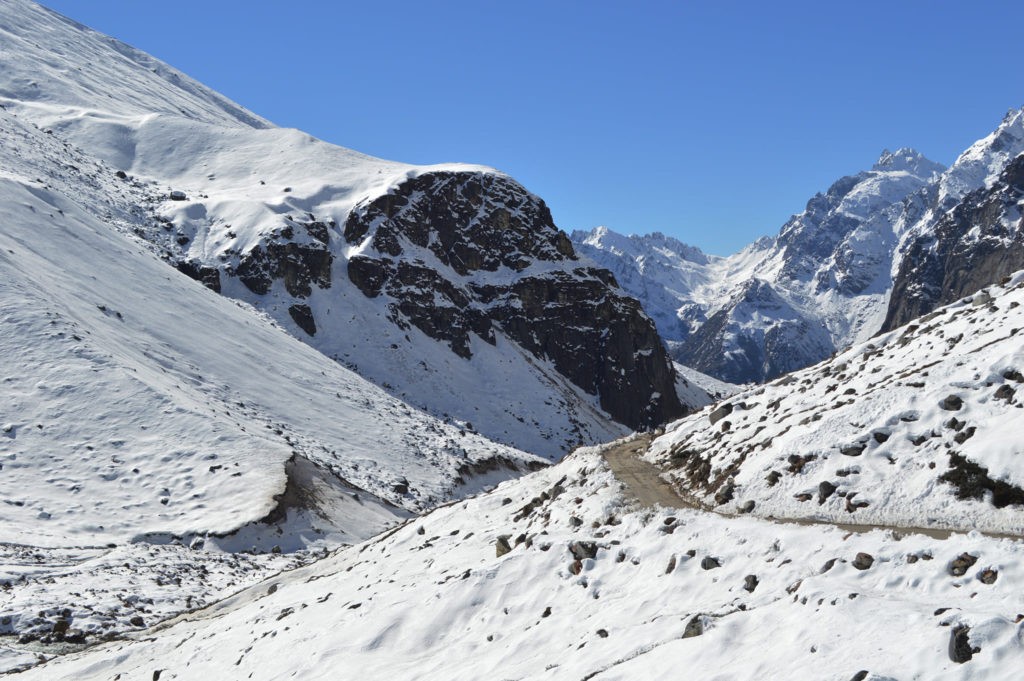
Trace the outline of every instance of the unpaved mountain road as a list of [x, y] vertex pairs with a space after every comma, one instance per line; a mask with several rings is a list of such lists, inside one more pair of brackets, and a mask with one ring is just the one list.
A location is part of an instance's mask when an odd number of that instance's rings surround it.
[[[687, 500], [674, 490], [672, 486], [660, 477], [662, 472], [658, 467], [638, 457], [646, 451], [652, 440], [651, 435], [644, 433], [604, 451], [603, 455], [614, 475], [625, 487], [625, 495], [644, 506], [662, 506], [670, 508], [691, 509], [712, 513], [725, 517], [734, 517], [734, 515], [722, 512], [695, 501]], [[969, 532], [971, 528], [955, 530], [934, 528], [904, 527], [881, 525], [840, 523], [808, 518], [782, 518], [757, 516], [765, 521], [788, 524], [832, 526], [847, 532], [863, 533], [878, 529], [891, 531], [896, 535], [918, 534], [941, 540], [947, 539], [953, 534]], [[987, 536], [996, 538], [1023, 539], [1017, 535], [994, 533], [981, 533]]]

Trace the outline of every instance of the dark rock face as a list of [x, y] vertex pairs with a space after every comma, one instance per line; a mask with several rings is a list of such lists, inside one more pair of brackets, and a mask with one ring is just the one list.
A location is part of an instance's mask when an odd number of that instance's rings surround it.
[[282, 279], [288, 292], [292, 297], [305, 298], [311, 294], [313, 283], [323, 289], [330, 288], [332, 256], [324, 244], [308, 244], [271, 242], [264, 245], [257, 245], [242, 257], [236, 270], [237, 277], [254, 293], [261, 295], [268, 293], [274, 280]]
[[1024, 267], [1024, 219], [1017, 204], [1024, 198], [1024, 154], [1009, 163], [992, 186], [974, 191], [938, 220], [932, 232], [921, 236], [908, 245], [895, 279], [883, 331], [891, 330], [935, 309], [973, 293]]
[[290, 306], [288, 309], [289, 314], [295, 323], [310, 336], [316, 335], [316, 325], [310, 307], [304, 304], [296, 304]]
[[197, 261], [179, 261], [176, 266], [179, 271], [193, 279], [201, 283], [217, 293], [221, 293], [220, 273], [218, 269], [213, 267], [204, 265]]
[[[456, 355], [471, 358], [473, 337], [494, 345], [498, 330], [536, 357], [550, 361], [558, 372], [589, 393], [599, 395], [601, 406], [617, 420], [633, 428], [647, 428], [684, 414], [674, 389], [674, 371], [653, 324], [636, 301], [623, 295], [609, 271], [573, 265], [577, 258], [567, 237], [556, 228], [546, 205], [510, 179], [491, 174], [468, 172], [433, 172], [408, 179], [390, 193], [353, 209], [343, 229], [348, 244], [369, 243], [363, 254], [349, 259], [348, 277], [367, 297], [387, 296], [390, 319], [404, 329], [413, 326], [434, 339], [445, 341]], [[536, 267], [549, 262], [561, 267]]]

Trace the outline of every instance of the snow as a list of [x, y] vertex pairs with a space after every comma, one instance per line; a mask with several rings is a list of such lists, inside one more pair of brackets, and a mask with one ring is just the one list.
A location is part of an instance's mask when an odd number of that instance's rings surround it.
[[[971, 530], [1018, 535], [1024, 531], [1024, 520], [1019, 505], [999, 503], [975, 476], [976, 498], [958, 498], [958, 487], [942, 477], [954, 467], [954, 454], [986, 469], [989, 479], [1018, 487], [1024, 486], [1016, 439], [1006, 436], [1024, 429], [1024, 412], [1014, 372], [1024, 365], [1024, 355], [1015, 334], [1024, 326], [1024, 288], [1018, 279], [986, 290], [992, 302], [965, 300], [842, 353], [826, 362], [738, 394], [726, 402], [732, 411], [715, 419], [710, 408], [672, 425], [668, 434], [653, 443], [649, 457], [667, 467], [669, 478], [696, 499], [725, 513], [734, 513], [753, 500], [755, 514], [768, 517], [810, 519], [895, 526]], [[733, 499], [724, 503], [714, 499], [724, 487], [733, 487]], [[818, 489], [823, 482], [834, 486], [836, 492], [822, 501]], [[707, 472], [693, 477], [700, 461], [707, 461]], [[950, 395], [962, 400], [960, 406], [947, 404]]]
[[[0, 539], [3, 549], [0, 609], [15, 632], [49, 632], [55, 614], [70, 608], [75, 628], [93, 635], [134, 628], [127, 620], [139, 611], [148, 624], [210, 602], [277, 571], [309, 560], [325, 548], [358, 542], [422, 509], [495, 483], [540, 460], [414, 409], [293, 337], [247, 305], [217, 295], [165, 265], [131, 234], [138, 208], [136, 185], [116, 179], [112, 169], [7, 112], [0, 111], [5, 173], [0, 180], [0, 308], [5, 322], [0, 337], [0, 412], [4, 426], [0, 438]], [[304, 472], [292, 476], [326, 506], [288, 507], [279, 521], [261, 524], [286, 489], [288, 462], [294, 459]], [[184, 575], [203, 570], [203, 583], [167, 586], [167, 574]], [[26, 654], [4, 646], [0, 666], [23, 664]], [[469, 472], [478, 466], [495, 470], [478, 480]], [[410, 480], [408, 493], [394, 491], [400, 479]], [[114, 609], [132, 593], [136, 600]], [[236, 552], [256, 548], [251, 558]], [[277, 544], [285, 554], [268, 553]]]
[[[609, 679], [672, 678], [685, 669], [704, 670], [715, 679], [803, 678], [814, 668], [815, 678], [844, 681], [867, 669], [871, 678], [992, 679], [1012, 676], [1023, 654], [1022, 543], [970, 533], [941, 539], [876, 530], [854, 534], [828, 526], [779, 524], [753, 517], [728, 518], [689, 509], [642, 508], [627, 499], [597, 449], [581, 450], [553, 468], [499, 486], [494, 492], [446, 507], [358, 547], [348, 548], [314, 565], [280, 575], [215, 606], [181, 617], [174, 624], [59, 659], [23, 674], [26, 679], [147, 678], [158, 669], [162, 680], [217, 676], [314, 679], [353, 675], [366, 679]], [[965, 664], [952, 661], [948, 652], [953, 628], [969, 625], [969, 643], [981, 649]], [[977, 563], [961, 577], [950, 575], [950, 564], [964, 552], [977, 557]], [[574, 564], [573, 542], [593, 542], [593, 555]], [[495, 542], [502, 535], [514, 546], [508, 554], [496, 557]], [[853, 566], [860, 552], [874, 560], [866, 571]], [[993, 585], [978, 580], [986, 568], [999, 572]], [[751, 593], [743, 588], [749, 574], [759, 582]]]

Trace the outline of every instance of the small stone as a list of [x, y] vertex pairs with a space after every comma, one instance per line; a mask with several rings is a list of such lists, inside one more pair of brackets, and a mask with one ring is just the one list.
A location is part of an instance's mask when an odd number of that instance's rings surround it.
[[607, 630], [603, 629], [598, 629], [596, 633], [601, 638], [607, 638], [609, 634], [608, 634]]
[[982, 571], [978, 578], [981, 582], [985, 584], [990, 585], [995, 583], [998, 577], [998, 571], [989, 568]]
[[547, 606], [542, 614], [542, 618], [546, 618], [552, 614], [552, 609], [549, 605], [548, 608]]
[[512, 551], [512, 548], [508, 541], [510, 535], [502, 535], [497, 538], [495, 542], [496, 557], [500, 557]]
[[750, 513], [754, 510], [755, 506], [755, 500], [748, 500], [742, 504], [739, 508], [739, 512], [742, 514], [746, 514]]
[[719, 559], [709, 556], [707, 556], [702, 559], [701, 564], [702, 569], [706, 570], [710, 570], [722, 567]]
[[873, 565], [874, 559], [872, 555], [863, 552], [859, 552], [852, 563], [855, 568], [859, 570], [867, 570]]
[[187, 195], [182, 191], [178, 190], [174, 190], [169, 193], [169, 199], [173, 201], [183, 201], [187, 200]]
[[704, 633], [704, 627], [701, 615], [694, 615], [688, 622], [684, 630], [683, 639], [700, 636]]
[[862, 454], [866, 447], [866, 443], [860, 442], [844, 445], [840, 447], [840, 453], [846, 456], [856, 457]]
[[957, 395], [949, 395], [941, 401], [939, 405], [942, 409], [950, 411], [956, 411], [962, 408], [963, 404], [963, 400]]
[[747, 591], [751, 593], [755, 590], [759, 583], [759, 581], [756, 575], [751, 574], [746, 576], [744, 580], [744, 584], [743, 588]]
[[978, 557], [965, 552], [952, 561], [948, 569], [950, 575], [955, 576], [963, 576], [967, 571], [971, 567], [977, 562]]
[[775, 471], [771, 471], [766, 477], [766, 481], [769, 487], [773, 487], [778, 483], [781, 478], [781, 473]]
[[129, 622], [132, 626], [139, 627], [145, 627], [144, 619], [140, 616], [136, 615], [130, 618]]
[[819, 484], [818, 493], [818, 503], [821, 505], [836, 492], [836, 486], [828, 481], [823, 481]]
[[1009, 401], [1011, 401], [1015, 393], [1015, 389], [1007, 384], [1002, 384], [997, 390], [994, 395], [995, 399], [999, 399]]

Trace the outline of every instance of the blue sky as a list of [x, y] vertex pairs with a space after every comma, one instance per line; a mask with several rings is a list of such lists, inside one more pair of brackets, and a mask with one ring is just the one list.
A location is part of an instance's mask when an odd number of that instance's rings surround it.
[[133, 0], [42, 0], [47, 6], [159, 57], [278, 124], [300, 128], [320, 138], [376, 156], [415, 163], [461, 161], [487, 164], [508, 172], [547, 201], [559, 226], [567, 230], [603, 224], [623, 233], [665, 232], [712, 253], [726, 254], [777, 228], [839, 176], [870, 167], [884, 147], [910, 146], [947, 165], [971, 142], [993, 130], [1008, 109], [1024, 106], [1024, 75], [1020, 57], [1024, 2], [905, 0], [841, 2], [676, 2], [392, 0], [388, 3], [298, 0], [176, 0], [171, 4]]

